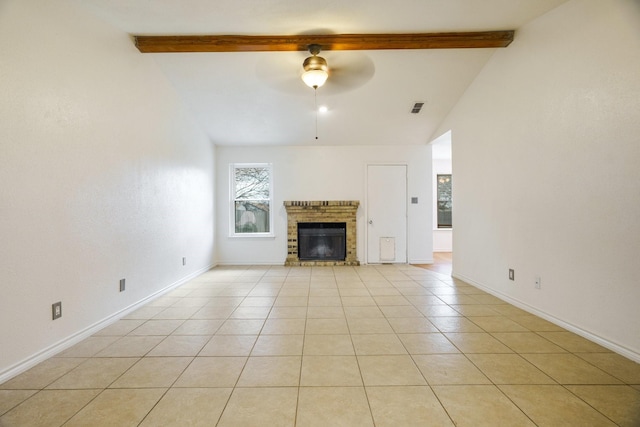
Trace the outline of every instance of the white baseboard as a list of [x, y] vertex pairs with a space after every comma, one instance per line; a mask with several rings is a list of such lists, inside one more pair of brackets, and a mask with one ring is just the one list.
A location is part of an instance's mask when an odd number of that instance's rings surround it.
[[434, 259], [432, 258], [428, 258], [430, 259], [413, 259], [409, 260], [409, 264], [432, 264], [434, 263]]
[[497, 297], [528, 312], [544, 319], [574, 333], [583, 337], [634, 361], [640, 364], [640, 354], [632, 350], [594, 334], [589, 331], [579, 327], [538, 309], [530, 305], [488, 287], [469, 278], [454, 272], [451, 277], [461, 280]]
[[227, 261], [218, 261], [217, 264], [219, 266], [250, 266], [254, 265], [261, 266], [284, 266], [284, 261], [279, 261], [257, 262], [249, 262]]
[[214, 265], [212, 264], [208, 266], [198, 270], [152, 294], [129, 306], [123, 309], [118, 311], [86, 328], [73, 334], [11, 366], [7, 369], [0, 373], [0, 384], [31, 368], [47, 359], [76, 344], [94, 334], [105, 327], [113, 323], [151, 301], [161, 296], [192, 279], [211, 269]]

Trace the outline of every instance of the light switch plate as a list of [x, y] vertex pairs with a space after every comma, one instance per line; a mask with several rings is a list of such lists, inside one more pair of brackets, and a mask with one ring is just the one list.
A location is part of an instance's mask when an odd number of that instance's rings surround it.
[[53, 304], [52, 305], [52, 320], [55, 320], [61, 317], [62, 315], [62, 313], [61, 302], [57, 302]]

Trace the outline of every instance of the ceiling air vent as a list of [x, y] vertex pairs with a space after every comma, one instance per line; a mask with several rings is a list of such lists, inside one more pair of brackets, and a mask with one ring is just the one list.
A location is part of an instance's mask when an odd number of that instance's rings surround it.
[[411, 113], [414, 114], [418, 114], [421, 110], [424, 104], [424, 102], [416, 102], [412, 108]]

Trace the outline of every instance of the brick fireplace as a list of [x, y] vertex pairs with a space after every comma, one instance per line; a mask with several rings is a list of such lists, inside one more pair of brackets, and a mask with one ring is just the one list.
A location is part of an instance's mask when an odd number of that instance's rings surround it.
[[[360, 265], [356, 252], [356, 214], [360, 201], [285, 201], [284, 205], [287, 212], [287, 235], [288, 246], [285, 266], [335, 266], [344, 265], [349, 266]], [[346, 223], [346, 251], [344, 260], [300, 260], [298, 248], [298, 223]]]

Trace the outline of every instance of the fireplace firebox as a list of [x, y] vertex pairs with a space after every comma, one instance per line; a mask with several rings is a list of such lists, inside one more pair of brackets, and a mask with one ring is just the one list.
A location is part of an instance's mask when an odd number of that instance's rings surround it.
[[303, 222], [298, 224], [298, 258], [302, 261], [344, 261], [346, 257], [346, 223], [342, 222]]

